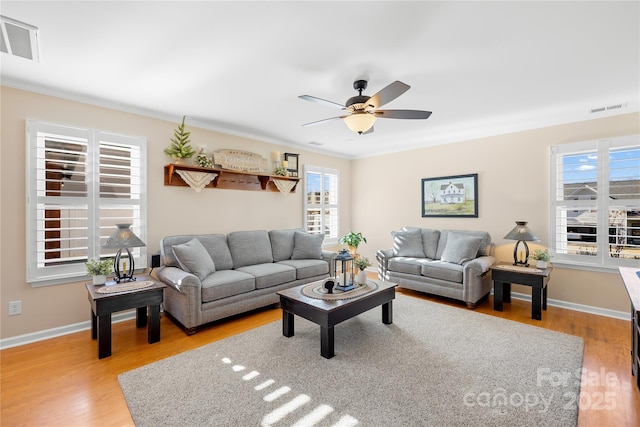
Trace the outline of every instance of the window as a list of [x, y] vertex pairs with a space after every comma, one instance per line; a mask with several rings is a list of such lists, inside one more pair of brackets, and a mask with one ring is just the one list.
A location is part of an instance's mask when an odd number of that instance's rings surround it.
[[[67, 282], [71, 279], [86, 276], [85, 262], [92, 258], [109, 258], [115, 256], [115, 250], [100, 248], [119, 223], [132, 224], [131, 228], [142, 240], [146, 242], [146, 140], [142, 138], [123, 136], [87, 129], [81, 129], [27, 120], [27, 261], [27, 281], [35, 286]], [[136, 265], [146, 265], [146, 248], [131, 248]]]
[[557, 262], [586, 267], [613, 268], [636, 265], [640, 256], [640, 135], [613, 139], [551, 146], [551, 180], [552, 186], [550, 223], [551, 227], [551, 245]]
[[305, 165], [305, 188], [304, 209], [306, 230], [310, 233], [325, 233], [325, 242], [336, 243], [338, 238], [338, 192], [339, 174], [337, 170], [328, 169]]

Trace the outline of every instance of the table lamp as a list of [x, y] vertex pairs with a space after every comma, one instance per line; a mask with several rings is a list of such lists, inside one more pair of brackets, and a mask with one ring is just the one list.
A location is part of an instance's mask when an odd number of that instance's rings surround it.
[[[109, 249], [119, 249], [114, 260], [114, 269], [115, 275], [114, 279], [116, 283], [123, 282], [133, 281], [137, 280], [133, 277], [135, 266], [134, 259], [129, 249], [132, 247], [142, 247], [147, 245], [130, 229], [131, 224], [116, 224], [117, 230], [110, 236], [102, 247]], [[121, 253], [124, 248], [126, 250], [129, 261], [129, 267], [126, 266], [126, 260], [123, 268], [124, 272], [120, 270], [120, 263]]]
[[[510, 240], [518, 240], [514, 248], [514, 261], [513, 265], [522, 265], [526, 267], [530, 266], [528, 263], [529, 249], [526, 241], [539, 241], [540, 239], [532, 233], [532, 232], [527, 226], [525, 221], [516, 221], [516, 226], [503, 238]], [[519, 256], [518, 249], [521, 242], [524, 246], [524, 256]]]

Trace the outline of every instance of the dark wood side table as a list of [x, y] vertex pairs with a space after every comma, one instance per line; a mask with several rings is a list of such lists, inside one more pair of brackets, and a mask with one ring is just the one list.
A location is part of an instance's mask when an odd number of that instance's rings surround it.
[[631, 347], [632, 373], [636, 379], [636, 386], [640, 392], [640, 275], [640, 268], [619, 267], [619, 271], [624, 283], [627, 292], [631, 302], [631, 317], [632, 339]]
[[150, 344], [160, 341], [160, 306], [163, 301], [163, 292], [166, 285], [156, 281], [151, 276], [136, 276], [137, 281], [154, 281], [152, 285], [141, 289], [112, 293], [101, 293], [97, 291], [106, 286], [120, 286], [118, 285], [94, 285], [87, 282], [88, 297], [91, 307], [91, 316], [92, 322], [91, 331], [92, 339], [98, 339], [98, 358], [100, 359], [111, 356], [111, 343], [112, 339], [111, 328], [111, 315], [115, 312], [136, 308], [136, 325], [139, 329], [148, 325], [148, 340]]
[[503, 302], [511, 303], [511, 283], [532, 286], [532, 319], [541, 320], [542, 316], [542, 310], [547, 310], [547, 287], [552, 267], [544, 269], [538, 269], [534, 267], [526, 267], [514, 266], [508, 263], [499, 263], [491, 267], [492, 277], [494, 285], [494, 311], [503, 311]]

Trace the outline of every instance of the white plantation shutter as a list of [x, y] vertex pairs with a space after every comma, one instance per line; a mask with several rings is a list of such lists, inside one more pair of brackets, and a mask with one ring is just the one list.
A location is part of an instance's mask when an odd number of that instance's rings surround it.
[[[42, 285], [67, 281], [71, 278], [86, 276], [85, 262], [92, 258], [106, 258], [115, 256], [115, 251], [102, 249], [102, 245], [118, 223], [132, 224], [132, 229], [144, 242], [146, 238], [146, 139], [124, 136], [95, 131], [33, 121], [27, 121], [27, 180], [28, 184], [27, 209], [27, 281], [36, 285]], [[146, 250], [136, 247], [133, 251], [136, 264], [146, 266]]]
[[305, 165], [305, 193], [304, 202], [305, 222], [306, 230], [310, 233], [325, 233], [325, 243], [332, 243], [337, 242], [338, 236], [338, 195], [339, 175], [337, 170], [316, 167]]
[[552, 195], [550, 216], [551, 222], [551, 242], [556, 262], [577, 266], [605, 268], [636, 265], [640, 256], [640, 135], [626, 137], [561, 145], [551, 147], [551, 183]]

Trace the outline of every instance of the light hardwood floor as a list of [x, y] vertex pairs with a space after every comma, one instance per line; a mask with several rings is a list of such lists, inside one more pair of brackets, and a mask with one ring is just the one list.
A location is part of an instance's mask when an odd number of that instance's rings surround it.
[[[161, 320], [161, 342], [151, 345], [147, 343], [146, 329], [136, 329], [134, 319], [113, 325], [113, 356], [98, 361], [96, 342], [90, 339], [90, 330], [1, 351], [1, 410], [0, 425], [5, 427], [14, 426], [133, 426], [132, 420], [117, 380], [119, 374], [147, 364], [239, 333], [281, 319], [281, 309], [266, 309], [208, 326], [192, 336], [188, 336], [164, 315]], [[640, 396], [630, 372], [630, 322], [553, 307], [544, 312], [542, 321], [531, 320], [529, 303], [515, 300], [510, 304], [505, 304], [504, 312], [494, 312], [491, 296], [480, 303], [474, 311], [579, 336], [585, 340], [584, 365], [588, 385], [583, 381], [580, 400], [579, 427], [623, 426], [640, 426]], [[399, 291], [406, 295], [438, 302], [467, 310], [462, 304], [409, 291]]]

